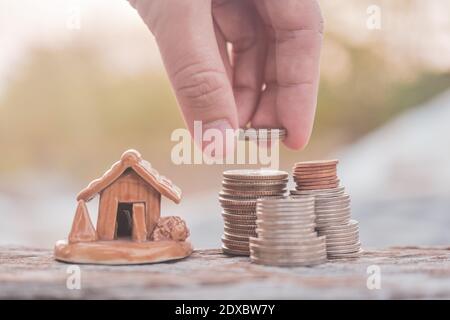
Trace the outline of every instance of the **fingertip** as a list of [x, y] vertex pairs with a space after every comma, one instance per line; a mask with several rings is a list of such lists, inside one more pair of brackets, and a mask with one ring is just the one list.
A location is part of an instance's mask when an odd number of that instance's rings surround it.
[[283, 142], [287, 148], [288, 147], [290, 149], [299, 151], [305, 149], [309, 142], [311, 133], [310, 130], [287, 130], [287, 135]]

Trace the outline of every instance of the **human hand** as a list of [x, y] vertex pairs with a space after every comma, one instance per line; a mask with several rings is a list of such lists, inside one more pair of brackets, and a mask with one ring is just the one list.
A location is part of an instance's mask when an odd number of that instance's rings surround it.
[[[192, 134], [195, 121], [203, 121], [203, 129], [216, 128], [223, 132], [229, 128], [236, 129], [250, 124], [255, 128], [286, 128], [287, 136], [284, 142], [289, 148], [300, 149], [307, 144], [312, 130], [317, 99], [319, 76], [319, 65], [323, 23], [318, 3], [314, 0], [129, 0], [155, 37], [187, 126]], [[227, 50], [227, 43], [231, 43], [232, 51]]]

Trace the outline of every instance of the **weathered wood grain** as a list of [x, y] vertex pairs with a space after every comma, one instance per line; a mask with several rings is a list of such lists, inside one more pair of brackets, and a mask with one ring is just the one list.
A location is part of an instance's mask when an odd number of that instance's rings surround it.
[[[149, 265], [131, 266], [101, 266], [81, 265], [81, 290], [70, 290], [66, 288], [67, 269], [70, 265], [54, 261], [50, 250], [16, 247], [0, 247], [0, 298], [46, 298], [119, 299], [126, 298], [149, 299], [212, 299], [216, 298], [231, 299], [261, 299], [350, 298], [354, 299], [427, 298], [450, 298], [450, 247], [396, 247], [380, 250], [367, 250], [359, 260], [336, 261], [310, 268], [285, 268], [267, 267], [251, 264], [247, 257], [229, 257], [222, 254], [220, 250], [197, 250], [187, 259], [176, 262]], [[366, 285], [367, 277], [367, 266], [378, 265], [381, 269], [381, 290], [369, 290]]]

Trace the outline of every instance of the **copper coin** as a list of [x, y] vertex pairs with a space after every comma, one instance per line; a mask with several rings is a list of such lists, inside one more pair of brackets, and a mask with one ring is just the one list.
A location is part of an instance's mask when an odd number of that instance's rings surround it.
[[329, 166], [333, 166], [337, 165], [339, 161], [336, 159], [331, 159], [329, 160], [319, 160], [307, 161], [297, 162], [294, 164], [296, 168], [297, 167], [306, 167]]
[[325, 185], [330, 185], [337, 184], [341, 181], [338, 179], [334, 180], [326, 180], [322, 181], [304, 182], [298, 182], [296, 185], [299, 187], [308, 186]]
[[306, 183], [328, 181], [333, 181], [338, 179], [337, 175], [334, 175], [332, 176], [321, 177], [315, 178], [310, 177], [306, 178], [301, 178], [295, 177], [293, 178], [294, 182], [299, 183]]
[[326, 169], [328, 170], [324, 170], [304, 171], [306, 170], [301, 171], [297, 170], [293, 170], [292, 175], [293, 173], [294, 178], [299, 179], [306, 178], [304, 179], [313, 178], [325, 178], [335, 176], [337, 176], [337, 170], [333, 169]]

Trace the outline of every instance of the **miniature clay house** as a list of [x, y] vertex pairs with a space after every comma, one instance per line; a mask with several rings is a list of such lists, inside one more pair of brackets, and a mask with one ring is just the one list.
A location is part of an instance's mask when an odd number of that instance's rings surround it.
[[[60, 261], [83, 263], [120, 264], [151, 263], [183, 258], [189, 255], [192, 251], [192, 245], [185, 239], [190, 235], [185, 223], [180, 217], [160, 217], [161, 205], [161, 195], [177, 203], [181, 202], [181, 192], [178, 187], [151, 167], [150, 163], [142, 159], [141, 155], [136, 150], [127, 150], [122, 156], [102, 177], [91, 182], [77, 197], [78, 205], [68, 240], [58, 241], [55, 246], [55, 258]], [[95, 197], [99, 195], [99, 202], [97, 228], [94, 228], [89, 215], [86, 203]]]

